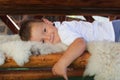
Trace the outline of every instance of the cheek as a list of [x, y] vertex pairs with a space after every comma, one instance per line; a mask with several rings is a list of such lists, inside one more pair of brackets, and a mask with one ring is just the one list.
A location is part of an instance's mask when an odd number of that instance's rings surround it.
[[40, 34], [36, 32], [31, 35], [31, 40], [34, 41], [40, 41]]
[[47, 31], [47, 33], [51, 33], [55, 31], [53, 28], [48, 28]]

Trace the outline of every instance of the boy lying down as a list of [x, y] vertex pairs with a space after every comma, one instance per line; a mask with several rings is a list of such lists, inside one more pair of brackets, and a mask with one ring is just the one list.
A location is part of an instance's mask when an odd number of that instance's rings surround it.
[[30, 40], [31, 41], [36, 41], [45, 43], [49, 43], [56, 44], [61, 42], [68, 46], [69, 46], [66, 51], [65, 51], [63, 55], [54, 66], [53, 65], [52, 71], [54, 75], [58, 75], [64, 77], [65, 80], [68, 80], [66, 72], [67, 71], [67, 67], [78, 57], [83, 53], [86, 48], [86, 43], [92, 41], [106, 41], [119, 42], [120, 40], [120, 20], [118, 20], [107, 22], [100, 22], [94, 21], [93, 23], [81, 21], [65, 21], [61, 23], [59, 22], [52, 22], [46, 19], [42, 19], [42, 21], [40, 20], [33, 19], [31, 20], [27, 20], [22, 23], [21, 26], [19, 34], [22, 40], [26, 41]]

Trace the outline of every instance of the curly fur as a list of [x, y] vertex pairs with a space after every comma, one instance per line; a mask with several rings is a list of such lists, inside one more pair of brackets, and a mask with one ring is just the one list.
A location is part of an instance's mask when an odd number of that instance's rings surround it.
[[88, 63], [85, 70], [84, 75], [84, 76], [88, 75], [91, 76], [95, 75], [94, 79], [97, 80], [120, 80], [120, 43], [110, 42], [104, 41], [102, 42], [92, 42], [88, 43], [88, 50], [91, 54], [91, 56], [88, 61]]
[[[88, 50], [91, 54], [90, 59], [89, 57], [88, 63], [85, 70], [84, 75], [85, 76], [90, 75], [88, 76], [92, 76], [95, 75], [94, 79], [97, 80], [120, 80], [120, 47], [120, 43], [110, 42], [104, 41], [100, 41], [102, 42], [91, 42], [87, 44], [87, 48]], [[1, 35], [0, 38], [0, 65], [4, 64], [4, 62], [6, 58], [6, 56], [9, 57], [13, 58], [18, 65], [21, 66], [22, 66], [29, 61], [29, 57], [32, 55], [37, 55], [41, 54], [42, 55], [52, 53], [63, 51], [67, 49], [67, 46], [61, 43], [55, 44], [57, 45], [47, 44], [49, 43], [44, 44], [40, 42], [21, 41], [18, 35]]]
[[1, 35], [0, 38], [0, 65], [4, 64], [4, 62], [6, 58], [6, 57], [10, 57], [11, 58], [20, 66], [22, 66], [29, 61], [29, 57], [32, 55], [37, 55], [41, 54], [42, 55], [52, 53], [64, 51], [67, 47], [67, 46], [61, 43], [59, 43], [55, 45], [54, 45], [47, 43], [44, 44], [40, 42], [24, 41], [22, 41], [18, 35]]

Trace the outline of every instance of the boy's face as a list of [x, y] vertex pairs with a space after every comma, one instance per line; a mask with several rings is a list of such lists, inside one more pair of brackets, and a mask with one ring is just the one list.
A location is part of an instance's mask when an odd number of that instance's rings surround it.
[[31, 36], [30, 40], [32, 41], [36, 41], [46, 43], [50, 43], [54, 44], [60, 42], [60, 37], [59, 39], [57, 28], [52, 25], [53, 24], [48, 24], [44, 22], [43, 23], [37, 22], [30, 24], [34, 27], [31, 28]]

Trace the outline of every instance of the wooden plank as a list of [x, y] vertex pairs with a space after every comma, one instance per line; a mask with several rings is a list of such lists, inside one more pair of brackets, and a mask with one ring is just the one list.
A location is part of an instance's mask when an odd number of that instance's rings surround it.
[[28, 4], [33, 5], [38, 5], [38, 4], [42, 6], [49, 6], [49, 5], [54, 7], [58, 6], [62, 7], [63, 6], [67, 6], [72, 7], [70, 6], [75, 7], [75, 6], [84, 7], [98, 7], [102, 8], [100, 7], [105, 8], [109, 8], [107, 7], [112, 8], [120, 8], [120, 4], [119, 6], [120, 2], [119, 0], [114, 0], [116, 1], [112, 0], [95, 0], [97, 1], [93, 0], [65, 0], [67, 1], [61, 0], [57, 0], [59, 1], [53, 0], [48, 0], [50, 1], [46, 0], [30, 0], [26, 2], [26, 0], [11, 0], [13, 1], [9, 0], [0, 0], [0, 4], [3, 5], [7, 5], [7, 4], [12, 6], [13, 5], [30, 5]]
[[[46, 70], [48, 71], [44, 70], [46, 71], [41, 70], [43, 71], [39, 70], [27, 70], [29, 71], [25, 70], [15, 70], [17, 71], [12, 70], [9, 70], [5, 71], [0, 71], [0, 80], [41, 80], [51, 78], [60, 77], [58, 76], [53, 75], [51, 70]], [[72, 76], [82, 76], [83, 75], [83, 71], [85, 70], [82, 69], [80, 70], [76, 70], [68, 71], [67, 74], [69, 77]]]
[[0, 0], [0, 12], [1, 16], [3, 14], [41, 14], [46, 15], [50, 14], [55, 15], [67, 15], [74, 14], [81, 15], [79, 14], [90, 15], [120, 15], [120, 0], [114, 0], [116, 1], [112, 0], [65, 0], [67, 1], [63, 0], [56, 0], [58, 1], [54, 0], [30, 0], [26, 2], [26, 0]]
[[[10, 59], [6, 59], [5, 64], [1, 65], [0, 68], [0, 80], [19, 80], [17, 79], [22, 80], [30, 80], [28, 79], [32, 80], [41, 79], [39, 80], [44, 79], [51, 78], [60, 77], [58, 76], [53, 75], [51, 70], [53, 65], [59, 60], [62, 55], [62, 53], [56, 53], [54, 54], [42, 55], [36, 56], [32, 56], [30, 57], [30, 61], [23, 66], [21, 67], [16, 64], [14, 60]], [[86, 65], [87, 63], [88, 58], [89, 60], [90, 54], [88, 52], [84, 52], [84, 54], [77, 58], [69, 67], [70, 69], [72, 69], [67, 71], [67, 75], [70, 77], [71, 76], [82, 76]]]
[[[51, 67], [59, 60], [62, 55], [62, 53], [54, 53], [56, 54], [42, 55], [36, 56], [32, 56], [30, 57], [30, 61], [23, 66], [18, 66], [15, 62], [14, 60], [10, 59], [6, 59], [5, 64], [1, 65], [0, 68], [13, 68], [18, 67], [22, 67], [26, 68], [24, 67], [31, 68], [38, 68], [45, 67], [43, 68], [47, 67]], [[85, 53], [74, 61], [71, 65], [72, 68], [85, 68], [85, 67], [87, 63], [87, 61], [90, 55], [88, 52], [85, 52]]]

